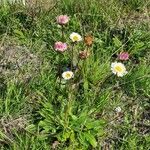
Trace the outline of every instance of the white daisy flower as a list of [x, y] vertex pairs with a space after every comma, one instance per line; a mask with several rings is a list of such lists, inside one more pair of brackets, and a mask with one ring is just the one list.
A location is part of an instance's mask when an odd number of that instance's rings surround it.
[[77, 33], [74, 32], [70, 34], [70, 38], [73, 42], [77, 42], [82, 41], [82, 39], [81, 35], [80, 35]]
[[63, 79], [68, 80], [69, 80], [74, 77], [74, 73], [71, 71], [66, 71], [62, 73], [62, 75]]
[[118, 114], [119, 113], [122, 111], [121, 106], [120, 108], [119, 106], [115, 108], [115, 110]]
[[118, 77], [122, 77], [127, 74], [126, 68], [125, 68], [124, 64], [117, 62], [115, 62], [111, 64], [111, 68], [112, 72], [118, 76]]

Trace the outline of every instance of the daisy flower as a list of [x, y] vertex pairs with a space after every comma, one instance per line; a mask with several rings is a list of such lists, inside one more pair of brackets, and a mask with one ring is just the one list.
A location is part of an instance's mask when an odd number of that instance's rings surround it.
[[66, 71], [62, 73], [62, 75], [63, 79], [68, 80], [69, 80], [74, 77], [74, 73], [71, 71]]
[[89, 57], [90, 53], [89, 52], [85, 50], [86, 51], [83, 51], [79, 52], [79, 58], [81, 59], [85, 59]]
[[89, 35], [85, 37], [84, 40], [84, 41], [87, 46], [91, 46], [93, 43], [93, 36]]
[[129, 58], [129, 53], [127, 52], [122, 52], [118, 55], [118, 59], [123, 60], [128, 60]]
[[82, 39], [81, 35], [80, 35], [77, 33], [73, 32], [72, 34], [71, 32], [70, 38], [73, 42], [77, 42], [82, 41]]
[[56, 51], [63, 52], [67, 49], [67, 44], [59, 41], [58, 43], [57, 41], [54, 45], [54, 48]]
[[118, 76], [118, 77], [122, 77], [127, 74], [126, 68], [125, 68], [124, 64], [117, 62], [115, 62], [111, 64], [111, 68], [112, 72]]
[[60, 15], [59, 17], [58, 15], [56, 19], [58, 24], [63, 25], [67, 24], [69, 21], [69, 17], [66, 15]]
[[122, 111], [121, 106], [120, 108], [119, 106], [115, 108], [115, 110], [118, 114], [119, 113]]

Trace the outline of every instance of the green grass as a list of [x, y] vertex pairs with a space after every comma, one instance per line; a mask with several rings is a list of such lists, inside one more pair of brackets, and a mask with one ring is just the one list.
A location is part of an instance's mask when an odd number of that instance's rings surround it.
[[[149, 102], [150, 96], [150, 25], [150, 4], [149, 0], [107, 0], [109, 1], [101, 0], [63, 0], [45, 5], [31, 7], [17, 4], [0, 6], [0, 86], [0, 150], [47, 150], [51, 149], [68, 150], [72, 149], [75, 150], [104, 150], [108, 149], [113, 150], [148, 150], [150, 146], [150, 125], [149, 121], [150, 117], [150, 106]], [[78, 64], [78, 69], [73, 70], [75, 75], [73, 79], [65, 83], [59, 84], [58, 72], [59, 64], [62, 66], [62, 71], [65, 71], [70, 65], [72, 61], [71, 52], [71, 41], [68, 36], [73, 32], [77, 32], [83, 36], [90, 34], [94, 37], [93, 45], [89, 48], [90, 52], [90, 56], [85, 60], [80, 60]], [[60, 41], [62, 37], [61, 33], [61, 29], [56, 22], [56, 15], [67, 14], [70, 18], [70, 22], [64, 27], [65, 39], [70, 48], [62, 56], [54, 50], [53, 46], [56, 41]], [[111, 73], [111, 63], [117, 60], [117, 56], [122, 50], [127, 51], [130, 55], [130, 60], [123, 62], [127, 68], [128, 74], [120, 78]], [[78, 59], [78, 52], [87, 49], [83, 41], [75, 45], [74, 50], [74, 64]], [[117, 113], [115, 109], [121, 106], [121, 112]]]

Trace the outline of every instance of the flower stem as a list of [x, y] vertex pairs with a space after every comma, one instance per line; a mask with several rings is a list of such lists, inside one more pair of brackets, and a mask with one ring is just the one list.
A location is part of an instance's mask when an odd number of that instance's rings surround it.
[[68, 82], [70, 83], [66, 86], [66, 89], [68, 93], [68, 100], [66, 106], [65, 116], [66, 126], [68, 126], [69, 122], [69, 116], [71, 115], [72, 111], [73, 99], [74, 99], [73, 95], [74, 93], [72, 87], [72, 82]]
[[61, 31], [62, 29], [62, 40], [64, 43], [64, 26], [62, 24], [61, 28], [62, 26]]
[[73, 70], [73, 65], [74, 53], [74, 43], [72, 43], [71, 54], [71, 70]]
[[61, 65], [61, 55], [63, 54], [59, 54], [59, 64], [58, 69], [59, 81], [59, 88], [60, 90], [61, 82], [62, 78], [61, 77], [62, 66]]
[[[59, 57], [59, 63], [58, 61], [59, 65], [58, 67], [59, 81], [59, 89], [61, 86], [61, 80], [62, 82], [61, 74], [62, 68], [61, 61], [62, 57], [61, 56], [62, 54], [60, 52]], [[62, 26], [61, 30], [62, 34], [61, 37], [62, 35], [62, 40], [64, 43], [64, 26], [62, 24], [61, 28]]]

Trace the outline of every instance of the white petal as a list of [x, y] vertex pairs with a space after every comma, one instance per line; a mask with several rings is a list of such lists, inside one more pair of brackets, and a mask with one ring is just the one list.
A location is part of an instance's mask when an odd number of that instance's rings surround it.
[[118, 78], [119, 77], [123, 77], [125, 75], [122, 73], [117, 73]]
[[118, 62], [115, 62], [111, 64], [112, 69], [117, 63]]

